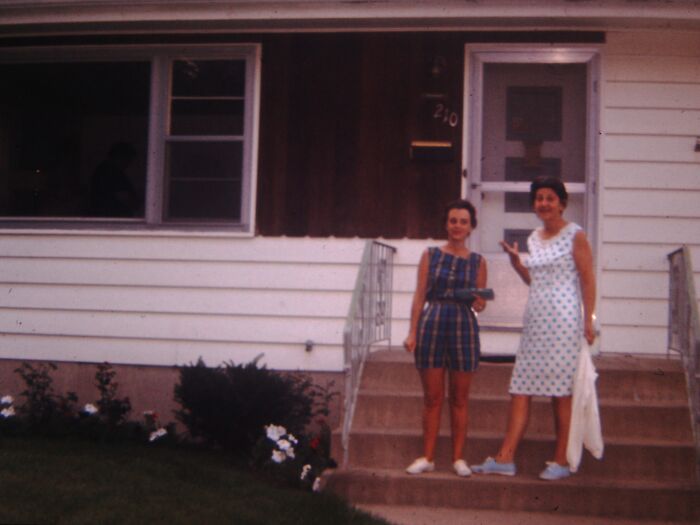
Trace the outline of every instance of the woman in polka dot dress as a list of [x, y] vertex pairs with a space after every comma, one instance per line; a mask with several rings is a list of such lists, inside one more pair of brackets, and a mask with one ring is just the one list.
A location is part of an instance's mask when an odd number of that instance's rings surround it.
[[583, 336], [591, 345], [595, 337], [593, 322], [595, 287], [591, 248], [580, 226], [566, 221], [562, 216], [569, 198], [564, 185], [557, 177], [537, 178], [531, 185], [530, 198], [535, 212], [544, 226], [533, 231], [528, 240], [529, 257], [524, 264], [520, 258], [517, 243], [510, 245], [502, 243], [514, 269], [530, 288], [524, 320], [523, 332], [510, 383], [511, 405], [506, 435], [497, 456], [471, 468], [478, 473], [512, 475], [516, 472], [514, 456], [528, 424], [531, 396], [551, 396], [555, 415], [556, 445], [553, 461], [549, 461], [539, 477], [548, 480], [560, 479], [570, 475], [566, 452], [571, 416], [573, 379]]

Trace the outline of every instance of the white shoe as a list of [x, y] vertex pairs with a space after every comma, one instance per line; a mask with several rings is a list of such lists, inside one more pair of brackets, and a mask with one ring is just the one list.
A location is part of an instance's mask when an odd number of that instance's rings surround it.
[[464, 477], [468, 477], [473, 473], [467, 464], [463, 459], [459, 459], [453, 463], [453, 468], [455, 472], [458, 476]]
[[405, 469], [408, 474], [419, 474], [427, 472], [431, 472], [435, 470], [435, 466], [434, 462], [430, 462], [424, 457], [420, 457], [413, 462], [410, 466]]

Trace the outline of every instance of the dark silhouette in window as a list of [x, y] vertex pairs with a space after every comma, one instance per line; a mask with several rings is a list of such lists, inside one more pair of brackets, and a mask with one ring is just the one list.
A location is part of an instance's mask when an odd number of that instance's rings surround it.
[[92, 175], [91, 182], [91, 214], [98, 217], [133, 217], [140, 206], [138, 194], [127, 174], [127, 169], [137, 155], [136, 149], [130, 144], [126, 142], [116, 142], [111, 147], [107, 157], [96, 168]]

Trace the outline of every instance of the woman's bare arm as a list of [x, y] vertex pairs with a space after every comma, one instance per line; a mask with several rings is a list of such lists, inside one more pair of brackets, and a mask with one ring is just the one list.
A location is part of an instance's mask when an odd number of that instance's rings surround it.
[[404, 346], [408, 352], [412, 352], [415, 350], [418, 325], [419, 318], [426, 299], [429, 265], [427, 249], [422, 255], [418, 267], [418, 272], [416, 289], [414, 293], [411, 310], [409, 333], [404, 342]]
[[591, 344], [595, 341], [595, 333], [593, 319], [595, 308], [596, 287], [592, 251], [584, 231], [578, 231], [574, 239], [573, 254], [574, 260], [579, 276], [584, 312], [584, 335], [588, 343]]

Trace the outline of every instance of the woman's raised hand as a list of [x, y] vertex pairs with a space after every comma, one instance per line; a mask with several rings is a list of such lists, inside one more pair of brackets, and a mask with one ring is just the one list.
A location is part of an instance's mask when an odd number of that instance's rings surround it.
[[511, 264], [515, 265], [516, 263], [520, 262], [520, 257], [518, 249], [518, 244], [515, 240], [512, 245], [508, 245], [505, 241], [500, 241], [500, 244], [503, 249], [509, 256]]

